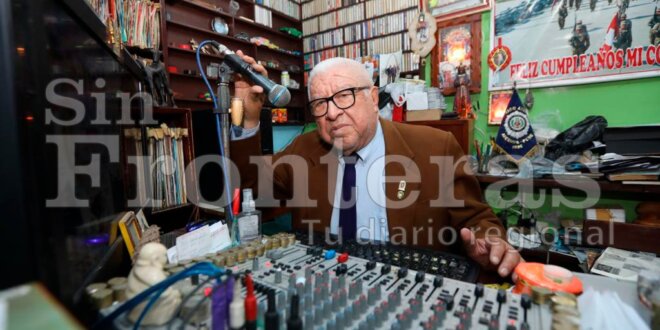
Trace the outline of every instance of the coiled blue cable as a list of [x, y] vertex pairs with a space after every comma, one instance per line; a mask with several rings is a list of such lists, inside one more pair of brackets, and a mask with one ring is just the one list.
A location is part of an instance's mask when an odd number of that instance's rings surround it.
[[130, 311], [149, 297], [151, 298], [134, 325], [134, 329], [138, 329], [144, 317], [153, 305], [166, 289], [175, 283], [181, 280], [194, 275], [204, 275], [220, 279], [218, 278], [226, 272], [224, 270], [208, 262], [203, 262], [194, 265], [184, 270], [169, 277], [140, 293], [124, 303], [110, 314], [92, 326], [92, 329], [102, 329], [110, 327], [112, 321], [125, 312]]

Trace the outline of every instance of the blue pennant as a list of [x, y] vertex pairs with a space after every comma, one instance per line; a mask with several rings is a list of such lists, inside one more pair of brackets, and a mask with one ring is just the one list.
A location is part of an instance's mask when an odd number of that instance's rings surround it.
[[515, 89], [508, 105], [495, 140], [495, 147], [518, 163], [523, 158], [530, 156], [535, 152], [537, 147], [537, 141], [527, 115], [527, 110], [523, 105], [516, 90]]

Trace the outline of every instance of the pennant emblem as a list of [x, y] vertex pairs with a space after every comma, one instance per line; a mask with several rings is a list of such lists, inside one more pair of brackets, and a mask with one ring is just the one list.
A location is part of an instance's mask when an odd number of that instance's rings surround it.
[[536, 152], [537, 148], [537, 142], [532, 128], [527, 115], [527, 111], [524, 107], [517, 92], [515, 89], [508, 105], [500, 126], [495, 142], [495, 146], [501, 153], [505, 154], [512, 160], [517, 163], [522, 159], [530, 156]]

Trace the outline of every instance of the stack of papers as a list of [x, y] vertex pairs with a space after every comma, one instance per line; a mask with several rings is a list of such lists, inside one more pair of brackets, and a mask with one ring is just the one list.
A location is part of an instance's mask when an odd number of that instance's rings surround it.
[[215, 253], [230, 246], [231, 242], [227, 225], [220, 222], [211, 225], [207, 225], [182, 235], [176, 238], [176, 245], [167, 250], [168, 263], [179, 263], [177, 262], [204, 256], [210, 253]]
[[657, 258], [654, 254], [628, 251], [614, 248], [608, 247], [598, 259], [592, 268], [590, 272], [621, 280], [627, 281], [636, 282], [640, 272], [646, 270], [655, 273], [660, 273], [660, 258]]
[[431, 87], [427, 89], [428, 107], [428, 109], [440, 109], [445, 110], [447, 106], [446, 105], [444, 98], [439, 88]]

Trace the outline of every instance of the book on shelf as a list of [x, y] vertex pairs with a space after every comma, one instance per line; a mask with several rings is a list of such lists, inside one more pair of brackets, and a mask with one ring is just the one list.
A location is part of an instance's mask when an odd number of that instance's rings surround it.
[[607, 179], [611, 181], [655, 181], [659, 180], [660, 176], [660, 171], [640, 171], [638, 172], [630, 172], [612, 173], [607, 175]]
[[86, 0], [87, 3], [109, 30], [113, 31], [116, 36], [124, 45], [133, 47], [159, 49], [160, 47], [160, 3], [143, 0]]
[[656, 180], [655, 181], [647, 180], [643, 180], [637, 181], [631, 180], [629, 181], [621, 181], [622, 184], [627, 185], [660, 185], [660, 181]]
[[148, 148], [148, 154], [151, 164], [149, 173], [151, 178], [152, 194], [154, 202], [153, 207], [157, 209], [170, 207], [187, 203], [187, 197], [185, 173], [185, 164], [184, 141], [188, 136], [188, 129], [184, 128], [170, 128], [165, 124], [161, 124], [159, 128], [147, 128]]

